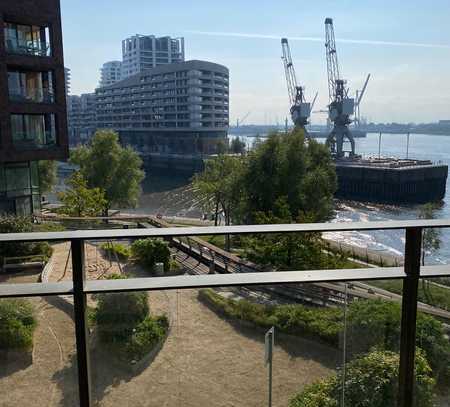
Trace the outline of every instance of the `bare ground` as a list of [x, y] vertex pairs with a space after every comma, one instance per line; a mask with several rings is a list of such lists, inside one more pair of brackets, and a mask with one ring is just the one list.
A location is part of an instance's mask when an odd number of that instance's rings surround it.
[[[114, 360], [107, 350], [96, 347], [91, 350], [92, 383], [94, 398], [100, 406], [258, 406], [265, 405], [267, 398], [267, 371], [264, 365], [264, 332], [231, 323], [221, 318], [197, 300], [197, 290], [179, 290], [181, 291], [149, 292], [150, 311], [156, 314], [167, 313], [171, 322], [171, 331], [161, 350], [152, 362], [134, 372]], [[61, 307], [60, 300], [56, 297], [49, 299], [33, 299], [37, 312], [39, 325], [36, 330], [34, 340], [33, 363], [25, 368], [18, 367], [12, 362], [0, 367], [0, 406], [78, 406], [77, 397], [74, 329], [70, 306]], [[278, 337], [274, 357], [273, 406], [286, 406], [289, 398], [303, 387], [321, 377], [331, 374], [338, 362], [338, 356], [335, 350], [314, 342], [292, 337]], [[103, 275], [118, 271], [117, 263], [110, 264], [95, 247], [88, 245], [86, 252], [88, 278], [98, 278]], [[68, 248], [67, 244], [55, 245], [56, 263], [52, 280], [71, 278], [70, 268], [64, 272]], [[133, 269], [134, 274], [143, 275], [143, 270]]]

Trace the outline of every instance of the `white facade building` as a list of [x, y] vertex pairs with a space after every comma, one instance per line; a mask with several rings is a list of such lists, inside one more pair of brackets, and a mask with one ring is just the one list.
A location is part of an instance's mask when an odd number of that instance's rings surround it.
[[153, 35], [138, 35], [138, 34], [122, 41], [122, 79], [162, 65], [174, 63], [184, 62], [185, 58], [184, 45], [184, 38], [172, 38], [168, 36], [158, 38]]
[[100, 77], [99, 88], [111, 85], [121, 80], [122, 78], [122, 61], [110, 61], [105, 63], [104, 63], [100, 70]]

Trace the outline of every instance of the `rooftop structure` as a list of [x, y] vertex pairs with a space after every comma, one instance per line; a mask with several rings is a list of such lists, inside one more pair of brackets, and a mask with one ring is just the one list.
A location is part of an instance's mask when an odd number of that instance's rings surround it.
[[194, 60], [185, 62], [162, 65], [130, 77], [108, 87], [96, 89], [98, 127], [114, 129], [119, 132], [122, 143], [131, 145], [143, 154], [155, 153], [178, 154], [211, 154], [216, 152], [218, 141], [226, 139], [229, 121], [229, 73], [226, 67], [214, 63]]
[[39, 185], [37, 166], [37, 160], [65, 159], [68, 155], [65, 86], [65, 72], [64, 68], [59, 0], [43, 0], [38, 3], [29, 1], [1, 1], [0, 9], [0, 110], [0, 212], [11, 212], [19, 214], [28, 214], [40, 208]]
[[184, 47], [184, 38], [171, 38], [170, 36], [160, 37], [156, 37], [153, 35], [139, 35], [137, 34], [122, 41], [122, 78], [128, 77], [149, 69], [162, 65], [183, 62], [185, 58]]

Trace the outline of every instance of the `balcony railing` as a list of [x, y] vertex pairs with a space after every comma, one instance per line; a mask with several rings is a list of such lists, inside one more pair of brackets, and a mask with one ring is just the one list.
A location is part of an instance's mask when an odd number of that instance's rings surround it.
[[21, 88], [16, 88], [10, 89], [9, 94], [10, 100], [15, 101], [24, 102], [47, 103], [54, 103], [54, 94], [53, 89], [47, 88], [27, 88], [23, 87]]
[[[262, 225], [218, 227], [192, 227], [96, 230], [83, 230], [67, 232], [0, 234], [0, 243], [13, 242], [59, 242], [70, 241], [73, 274], [72, 281], [47, 283], [0, 284], [0, 298], [48, 296], [62, 295], [73, 298], [76, 341], [79, 400], [81, 406], [92, 406], [89, 357], [88, 346], [87, 295], [138, 291], [177, 290], [193, 288], [246, 286], [261, 286], [297, 283], [316, 283], [343, 282], [386, 279], [403, 279], [402, 310], [398, 388], [398, 407], [409, 407], [413, 405], [414, 390], [414, 373], [416, 322], [418, 302], [418, 279], [425, 278], [450, 276], [449, 266], [431, 266], [421, 267], [422, 234], [425, 228], [450, 228], [450, 220], [417, 220], [405, 221], [350, 223], [296, 224]], [[347, 231], [369, 231], [371, 230], [405, 230], [404, 266], [400, 267], [270, 272], [237, 272], [225, 274], [209, 274], [205, 275], [147, 278], [132, 278], [124, 280], [87, 280], [85, 272], [85, 242], [90, 241], [159, 237], [171, 241], [176, 238], [179, 243], [184, 237], [212, 235], [234, 235], [326, 232]]]
[[6, 48], [7, 52], [16, 54], [20, 54], [38, 56], [50, 56], [50, 47], [48, 43], [40, 41], [32, 40], [21, 40], [17, 39], [7, 38], [6, 41]]

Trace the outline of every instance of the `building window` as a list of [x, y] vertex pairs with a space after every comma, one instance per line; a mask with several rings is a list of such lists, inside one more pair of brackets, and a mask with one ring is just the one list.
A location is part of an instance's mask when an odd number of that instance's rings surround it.
[[24, 25], [6, 22], [4, 28], [5, 44], [7, 52], [40, 56], [51, 56], [50, 35], [48, 27]]
[[16, 147], [26, 149], [37, 149], [49, 147], [56, 144], [56, 137], [55, 114], [11, 114], [11, 126], [13, 143]]
[[8, 71], [8, 87], [10, 100], [19, 101], [25, 101], [41, 103], [54, 103], [53, 77], [52, 72], [32, 72]]

